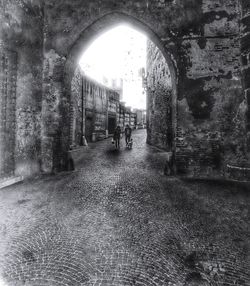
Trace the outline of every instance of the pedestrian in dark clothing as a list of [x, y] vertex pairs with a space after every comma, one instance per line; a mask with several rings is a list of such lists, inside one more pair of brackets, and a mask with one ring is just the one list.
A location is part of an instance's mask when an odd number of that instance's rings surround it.
[[127, 124], [125, 128], [125, 139], [126, 145], [127, 147], [131, 139], [132, 131], [132, 130], [128, 124]]
[[113, 139], [115, 141], [115, 145], [116, 149], [119, 149], [120, 147], [120, 142], [121, 130], [120, 126], [117, 126], [114, 132]]

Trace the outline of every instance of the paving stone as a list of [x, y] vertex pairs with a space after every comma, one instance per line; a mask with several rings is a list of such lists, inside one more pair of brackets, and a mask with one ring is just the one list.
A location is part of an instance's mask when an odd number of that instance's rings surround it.
[[119, 151], [115, 151], [109, 140], [90, 145], [78, 170], [72, 173], [59, 174], [55, 176], [27, 182], [19, 186], [13, 186], [0, 191], [0, 269], [6, 285], [99, 285], [103, 286], [138, 285], [163, 285], [250, 285], [249, 260], [249, 209], [250, 193], [234, 186], [201, 182], [185, 182], [176, 178], [165, 177], [156, 155], [159, 151], [146, 145], [144, 129], [134, 133], [134, 148], [128, 152], [123, 145]]

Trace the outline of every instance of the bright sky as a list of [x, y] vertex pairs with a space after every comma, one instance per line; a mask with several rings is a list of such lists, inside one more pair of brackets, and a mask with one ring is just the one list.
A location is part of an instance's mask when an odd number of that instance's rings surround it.
[[102, 83], [105, 76], [111, 82], [112, 79], [123, 79], [123, 101], [125, 101], [127, 106], [145, 109], [146, 107], [146, 95], [143, 93], [142, 80], [139, 74], [139, 70], [146, 67], [146, 43], [147, 39], [146, 36], [128, 26], [122, 25], [108, 31], [95, 40], [86, 51], [81, 58], [80, 63], [81, 68], [87, 75], [96, 80]]

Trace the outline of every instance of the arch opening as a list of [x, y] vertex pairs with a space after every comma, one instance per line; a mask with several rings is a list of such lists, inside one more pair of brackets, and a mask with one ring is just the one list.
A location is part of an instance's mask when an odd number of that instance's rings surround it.
[[[126, 26], [146, 36], [147, 37], [146, 60], [146, 72], [143, 77], [146, 82], [145, 90], [147, 99], [147, 142], [153, 145], [169, 151], [175, 152], [175, 134], [177, 122], [176, 117], [177, 85], [176, 67], [171, 55], [158, 37], [147, 25], [132, 17], [121, 13], [111, 13], [92, 23], [88, 28], [83, 30], [81, 35], [71, 48], [66, 61], [64, 75], [64, 95], [70, 104], [70, 116], [68, 117], [70, 127], [68, 130], [69, 146], [79, 146], [84, 144], [84, 139], [92, 140], [97, 139], [88, 133], [90, 128], [92, 133], [96, 133], [92, 123], [90, 123], [91, 116], [88, 116], [86, 112], [86, 97], [83, 99], [86, 94], [88, 89], [96, 90], [100, 97], [103, 97], [105, 92], [100, 87], [98, 92], [98, 89], [94, 83], [90, 83], [79, 71], [79, 63], [82, 56], [95, 40], [105, 33], [121, 25]], [[106, 134], [101, 134], [105, 137], [109, 131], [108, 122], [112, 123], [113, 127], [121, 123], [117, 117], [113, 123], [107, 117], [105, 120], [103, 115], [101, 119], [99, 114], [99, 118], [93, 118], [104, 122], [102, 130], [106, 129]], [[108, 96], [115, 99], [115, 94]]]

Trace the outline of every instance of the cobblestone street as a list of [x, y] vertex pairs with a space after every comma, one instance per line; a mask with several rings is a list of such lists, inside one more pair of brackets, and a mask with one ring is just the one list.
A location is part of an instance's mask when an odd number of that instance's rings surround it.
[[1, 276], [0, 285], [104, 285], [108, 286], [133, 285], [250, 285], [249, 240], [249, 211], [250, 193], [246, 188], [219, 183], [196, 181], [185, 181], [164, 176], [162, 170], [164, 162], [164, 154], [157, 149], [146, 145], [144, 129], [134, 132], [134, 145], [132, 150], [125, 149], [123, 137], [121, 150], [115, 152], [110, 139], [92, 144], [84, 151], [86, 155], [76, 171], [38, 179], [0, 190], [0, 256]]

